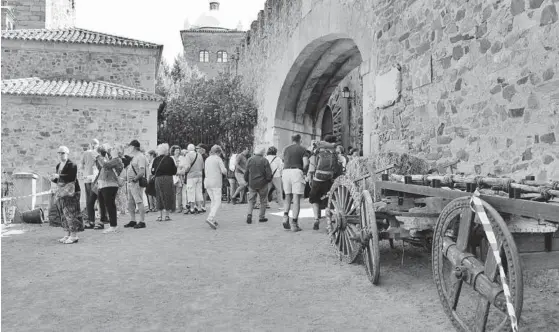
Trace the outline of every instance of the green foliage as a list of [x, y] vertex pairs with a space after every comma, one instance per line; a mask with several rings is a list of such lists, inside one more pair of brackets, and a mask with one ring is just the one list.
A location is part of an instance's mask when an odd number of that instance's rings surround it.
[[224, 73], [213, 79], [208, 79], [202, 76], [198, 71], [187, 66], [185, 60], [178, 57], [167, 74], [161, 73], [161, 77], [158, 81], [157, 91], [166, 97], [158, 121], [159, 125], [158, 138], [159, 143], [165, 142], [171, 145], [177, 144], [184, 148], [191, 143], [196, 144], [203, 143], [209, 145], [219, 144], [227, 155], [240, 151], [244, 146], [252, 146], [254, 141], [254, 129], [257, 119], [257, 109], [252, 99], [241, 91], [241, 83], [240, 78]]

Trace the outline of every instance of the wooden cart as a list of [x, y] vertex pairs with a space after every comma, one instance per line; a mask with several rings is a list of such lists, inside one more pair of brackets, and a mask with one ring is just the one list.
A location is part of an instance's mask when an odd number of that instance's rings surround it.
[[[368, 174], [354, 180], [342, 175], [333, 183], [326, 211], [328, 233], [341, 258], [351, 264], [361, 255], [369, 280], [376, 285], [380, 276], [379, 240], [387, 239], [392, 247], [394, 239], [431, 249], [433, 277], [445, 312], [458, 331], [497, 331], [514, 326], [521, 313], [523, 300], [522, 269], [559, 268], [559, 203], [552, 199], [559, 197], [559, 182], [540, 183], [529, 177], [520, 183], [504, 178], [455, 175], [407, 175], [389, 174], [390, 168], [375, 172], [370, 169]], [[357, 185], [361, 181], [368, 181], [367, 189], [360, 191]], [[475, 212], [472, 204], [474, 193], [478, 207]], [[467, 300], [460, 297], [468, 292], [470, 296]], [[462, 304], [470, 310], [460, 309]]]

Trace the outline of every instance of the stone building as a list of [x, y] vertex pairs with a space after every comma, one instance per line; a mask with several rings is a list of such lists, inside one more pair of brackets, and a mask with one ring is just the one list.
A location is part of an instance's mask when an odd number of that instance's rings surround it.
[[227, 65], [232, 61], [236, 64], [238, 60], [237, 48], [245, 37], [245, 33], [240, 25], [235, 29], [229, 29], [223, 26], [219, 9], [220, 4], [219, 1], [210, 0], [209, 4], [210, 8], [197, 19], [194, 25], [190, 26], [189, 21], [185, 19], [184, 30], [180, 31], [185, 57], [188, 63], [196, 67], [209, 78], [217, 76], [221, 72], [236, 68]]
[[52, 172], [57, 161], [56, 148], [61, 145], [67, 145], [71, 151], [70, 159], [78, 161], [92, 137], [113, 145], [138, 139], [145, 148], [155, 148], [157, 141], [157, 111], [161, 98], [155, 94], [155, 80], [162, 53], [162, 45], [81, 29], [73, 26], [75, 14], [73, 1], [28, 1], [19, 1], [10, 10], [14, 13], [15, 30], [2, 30], [2, 103], [2, 172], [28, 170], [43, 175]]
[[285, 147], [292, 132], [302, 132], [306, 142], [321, 136], [323, 114], [343, 79], [356, 70], [362, 85], [354, 91], [362, 103], [363, 147], [365, 156], [385, 151], [406, 152], [437, 164], [460, 159], [459, 170], [470, 173], [523, 176], [534, 175], [538, 180], [559, 179], [559, 53], [556, 48], [559, 42], [558, 2], [553, 0], [451, 1], [328, 0], [324, 1], [298, 0], [288, 1], [268, 0], [241, 45], [238, 69], [243, 76], [245, 89], [253, 94], [259, 108], [259, 123], [255, 135], [260, 143]]

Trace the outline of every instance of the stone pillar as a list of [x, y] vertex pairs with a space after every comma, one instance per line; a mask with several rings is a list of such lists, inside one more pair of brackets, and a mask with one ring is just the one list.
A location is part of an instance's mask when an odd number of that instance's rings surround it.
[[[37, 183], [38, 175], [33, 173], [22, 172], [13, 174], [14, 184], [14, 197], [34, 195], [36, 194], [37, 187]], [[35, 195], [34, 196], [26, 197], [15, 200], [15, 205], [19, 212], [23, 212], [35, 209], [36, 199]]]
[[342, 143], [343, 147], [347, 150], [349, 145], [350, 139], [350, 114], [351, 100], [351, 96], [350, 94], [350, 98], [343, 98], [342, 96], [342, 100], [344, 100], [343, 106], [341, 111], [342, 123], [341, 122], [342, 130]]
[[374, 90], [375, 92], [374, 79], [375, 75], [371, 72], [368, 72], [362, 75], [363, 85], [363, 155], [368, 157], [374, 153], [375, 147], [373, 143], [374, 139], [374, 135], [373, 131], [374, 127], [373, 119], [374, 105]]

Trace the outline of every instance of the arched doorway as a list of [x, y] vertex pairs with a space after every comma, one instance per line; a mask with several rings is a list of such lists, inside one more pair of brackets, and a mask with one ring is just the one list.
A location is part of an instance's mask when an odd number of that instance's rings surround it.
[[329, 106], [326, 106], [325, 110], [324, 111], [322, 119], [321, 132], [321, 138], [323, 141], [326, 135], [332, 135], [334, 130], [333, 125], [333, 115], [331, 110]]
[[[334, 133], [334, 128], [332, 112], [328, 104], [328, 100], [339, 84], [347, 75], [362, 63], [362, 56], [358, 46], [353, 39], [346, 35], [340, 34], [328, 34], [312, 41], [301, 51], [293, 63], [283, 83], [276, 106], [275, 123], [275, 130], [278, 137], [278, 146], [287, 145], [292, 132], [302, 134], [304, 142], [308, 142], [312, 139], [322, 137], [327, 133]], [[321, 135], [317, 135], [320, 129], [323, 129]]]

